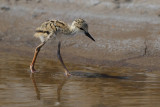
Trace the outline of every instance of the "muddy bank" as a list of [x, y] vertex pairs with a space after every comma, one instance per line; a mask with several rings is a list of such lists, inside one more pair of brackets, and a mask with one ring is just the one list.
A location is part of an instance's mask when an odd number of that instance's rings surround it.
[[[50, 19], [58, 19], [70, 23], [75, 19], [79, 17], [84, 18], [88, 22], [89, 26], [89, 30], [97, 42], [93, 42], [84, 36], [82, 35], [71, 38], [63, 38], [62, 45], [63, 58], [69, 62], [89, 64], [102, 65], [114, 65], [116, 64], [122, 66], [133, 65], [146, 67], [151, 68], [159, 68], [160, 63], [159, 59], [160, 53], [160, 29], [159, 31], [160, 25], [160, 5], [160, 1], [156, 0], [149, 1], [143, 0], [140, 1], [138, 0], [91, 0], [87, 1], [83, 0], [79, 1], [73, 0], [35, 0], [0, 0], [0, 52], [10, 52], [26, 56], [32, 58], [34, 49], [40, 42], [39, 40], [33, 37], [34, 31], [36, 27], [40, 25], [44, 21]], [[58, 40], [50, 40], [44, 47], [41, 52], [40, 56], [46, 58], [56, 57], [57, 44]]]

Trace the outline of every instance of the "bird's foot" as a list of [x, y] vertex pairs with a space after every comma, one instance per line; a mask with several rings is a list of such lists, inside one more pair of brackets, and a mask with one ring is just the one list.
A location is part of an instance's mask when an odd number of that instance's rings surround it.
[[65, 71], [65, 76], [70, 77], [68, 76], [72, 76], [71, 75], [69, 71]]
[[69, 73], [67, 73], [66, 76], [69, 77], [72, 75]]
[[33, 65], [30, 65], [30, 67], [31, 73], [35, 73], [39, 71], [36, 71]]

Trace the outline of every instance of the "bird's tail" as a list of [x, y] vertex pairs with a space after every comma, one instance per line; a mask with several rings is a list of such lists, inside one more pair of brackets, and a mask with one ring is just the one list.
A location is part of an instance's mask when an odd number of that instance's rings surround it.
[[38, 37], [36, 38], [42, 37], [40, 36], [47, 37], [48, 36], [50, 32], [46, 30], [39, 28], [37, 28], [35, 32], [34, 37]]

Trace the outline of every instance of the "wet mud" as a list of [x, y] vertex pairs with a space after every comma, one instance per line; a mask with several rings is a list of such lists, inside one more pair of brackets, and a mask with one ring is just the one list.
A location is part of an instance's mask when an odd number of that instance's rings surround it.
[[37, 70], [39, 71], [38, 73], [30, 74], [28, 64], [30, 61], [28, 57], [19, 57], [19, 55], [9, 55], [5, 53], [4, 54], [0, 53], [1, 58], [0, 59], [0, 106], [3, 107], [56, 107], [91, 107], [104, 107], [108, 106], [129, 107], [135, 106], [148, 107], [159, 107], [160, 93], [159, 80], [160, 82], [160, 72], [155, 70], [151, 72], [149, 72], [143, 69], [137, 69], [125, 67], [118, 67], [114, 66], [104, 67], [90, 66], [78, 64], [74, 64], [68, 63], [66, 64], [68, 68], [72, 75], [69, 77], [65, 77], [63, 68], [61, 64], [47, 59], [39, 59], [39, 61], [36, 65]]

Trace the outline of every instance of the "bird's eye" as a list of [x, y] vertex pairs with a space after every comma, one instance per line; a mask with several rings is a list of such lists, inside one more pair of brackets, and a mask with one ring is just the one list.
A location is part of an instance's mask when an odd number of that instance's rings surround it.
[[80, 30], [85, 30], [82, 28], [80, 28]]

